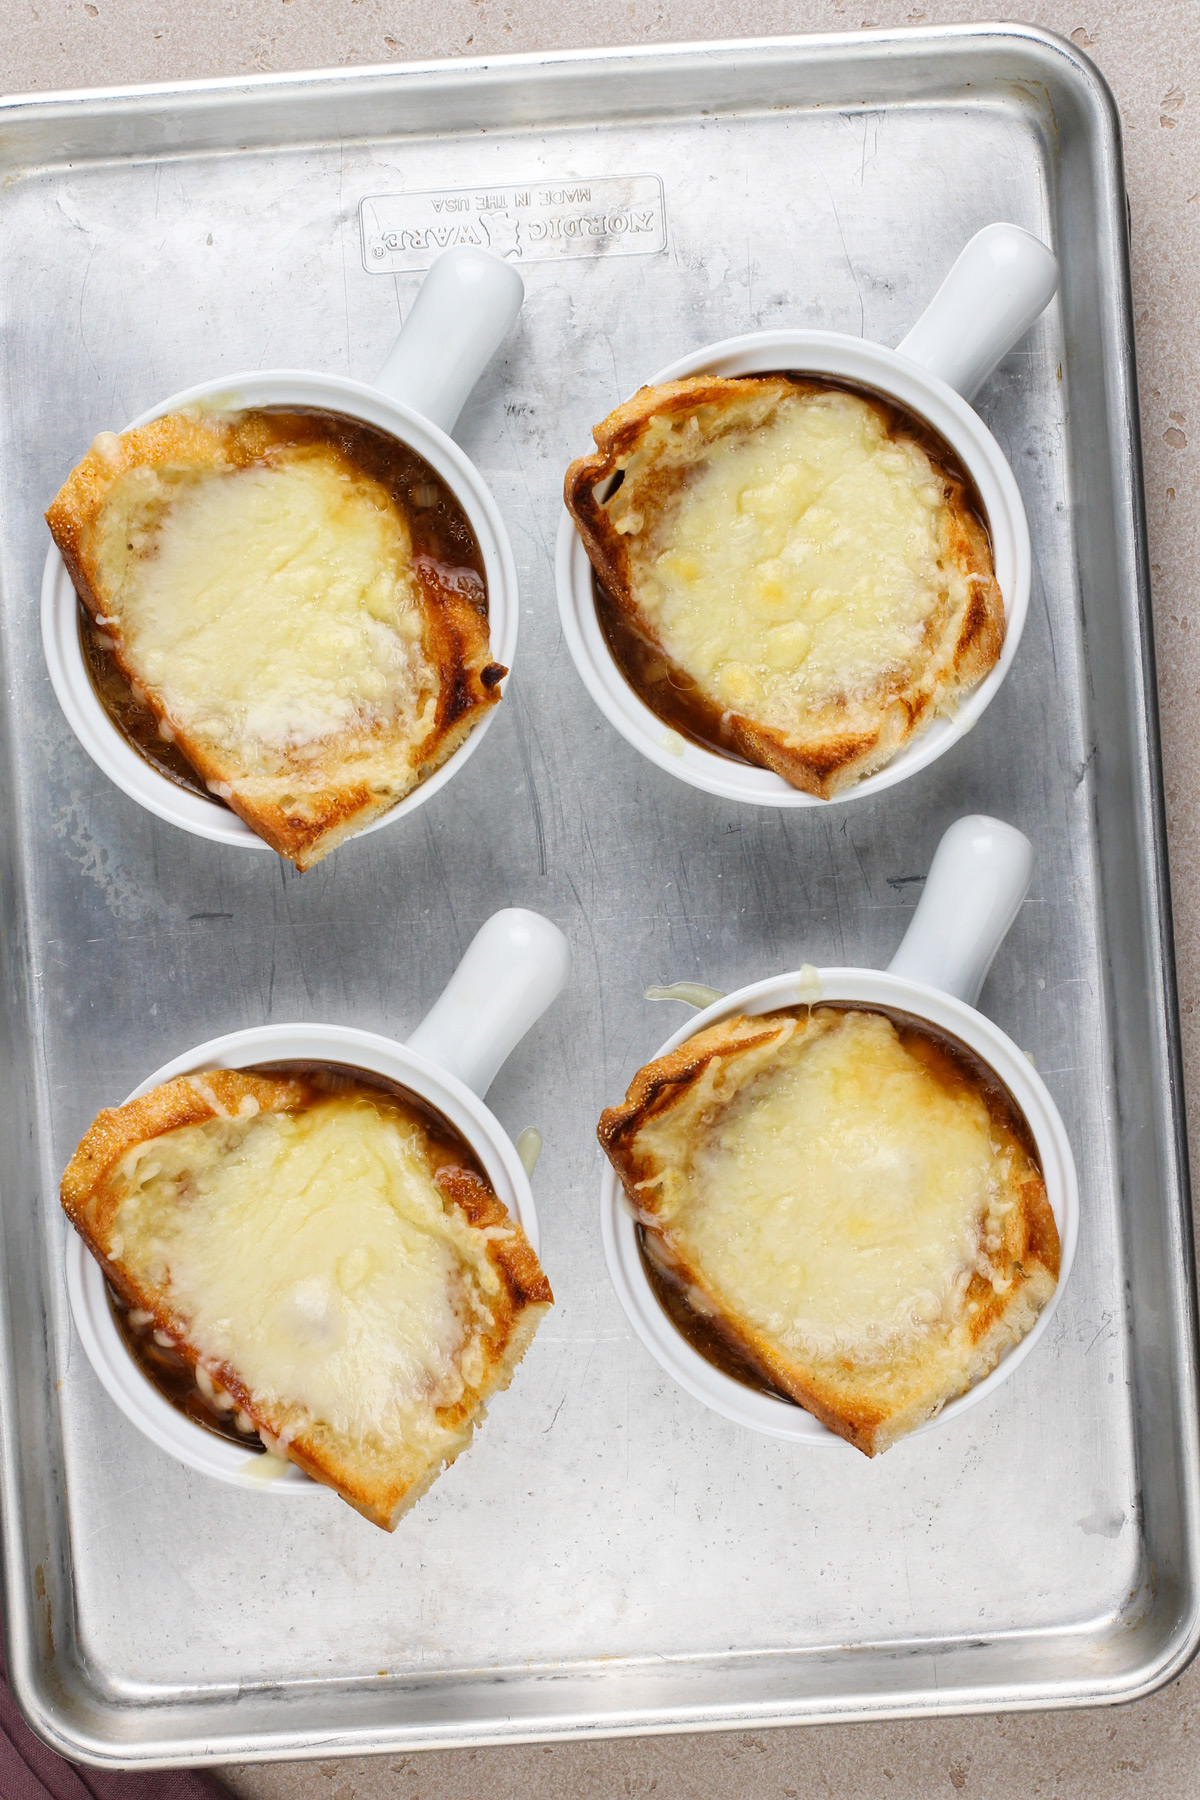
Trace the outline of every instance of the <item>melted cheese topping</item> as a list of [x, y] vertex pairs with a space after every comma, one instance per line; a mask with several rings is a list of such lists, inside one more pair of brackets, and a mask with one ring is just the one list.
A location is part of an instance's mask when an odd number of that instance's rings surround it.
[[902, 1043], [889, 1019], [875, 1013], [820, 1015], [769, 1054], [757, 1073], [722, 1106], [718, 1071], [698, 1104], [707, 1122], [669, 1212], [670, 1233], [730, 1308], [791, 1349], [817, 1355], [883, 1356], [932, 1329], [958, 1320], [972, 1273], [989, 1273], [987, 1257], [1011, 1203], [1006, 1199], [1011, 1151], [999, 1141], [982, 1096], [965, 1082], [957, 1090], [943, 1084]]
[[[943, 478], [916, 441], [890, 437], [877, 407], [850, 393], [831, 390], [747, 403], [738, 427], [710, 436], [722, 424], [720, 408], [703, 408], [687, 419], [667, 414], [653, 419], [608, 509], [615, 528], [629, 538], [639, 604], [664, 649], [726, 707], [785, 727], [810, 708], [842, 696], [870, 698], [884, 677], [902, 681], [927, 653], [926, 626], [939, 606], [964, 604], [968, 579], [944, 554], [947, 514]], [[689, 471], [677, 504], [649, 528], [639, 507], [644, 477], [661, 468]]]
[[364, 1099], [344, 1096], [319, 1101], [296, 1113], [213, 1119], [164, 1134], [133, 1150], [121, 1171], [129, 1186], [113, 1221], [114, 1242], [131, 1273], [162, 1288], [207, 1365], [232, 1367], [256, 1398], [269, 1405], [297, 1408], [346, 1439], [413, 1444], [433, 1425], [432, 1408], [455, 1404], [483, 1372], [479, 1335], [492, 1324], [487, 1297], [498, 1292], [498, 1276], [486, 1253], [491, 1232], [473, 1228], [442, 1194], [428, 1172], [424, 1132], [404, 1116]]
[[437, 679], [423, 646], [408, 523], [386, 488], [367, 477], [331, 444], [295, 446], [243, 467], [137, 467], [116, 478], [97, 522], [97, 559], [109, 610], [130, 667], [159, 695], [172, 723], [226, 749], [286, 752], [349, 730], [368, 731], [379, 725], [433, 723]]

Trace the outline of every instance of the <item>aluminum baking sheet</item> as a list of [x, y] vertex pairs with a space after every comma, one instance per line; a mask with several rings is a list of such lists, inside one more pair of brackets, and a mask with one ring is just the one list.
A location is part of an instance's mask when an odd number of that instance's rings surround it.
[[[1192, 1270], [1137, 440], [1124, 200], [1115, 107], [1096, 70], [1066, 42], [1009, 26], [614, 52], [18, 100], [0, 118], [3, 763], [2, 1438], [7, 1593], [12, 1677], [37, 1729], [70, 1756], [121, 1763], [195, 1761], [1102, 1701], [1144, 1693], [1180, 1669], [1196, 1642], [1197, 1432]], [[344, 848], [311, 874], [185, 836], [139, 811], [89, 763], [58, 715], [36, 629], [45, 504], [91, 435], [214, 373], [277, 364], [371, 377], [415, 292], [434, 202], [491, 194], [515, 255], [523, 220], [558, 221], [559, 249], [521, 260], [529, 296], [517, 331], [463, 414], [457, 434], [493, 486], [515, 543], [524, 596], [518, 661], [495, 730], [450, 788], [405, 824]], [[491, 1101], [507, 1127], [546, 1134], [535, 1189], [557, 1308], [473, 1447], [389, 1538], [328, 1495], [304, 1504], [210, 1486], [149, 1446], [106, 1399], [73, 1337], [64, 1292], [58, 1174], [91, 1115], [189, 1044], [252, 1022], [308, 1017], [405, 1035], [487, 913], [510, 901], [543, 909], [572, 936], [572, 986], [499, 1076]], [[972, 809], [1012, 819], [1037, 847], [1034, 884], [981, 1003], [1036, 1058], [1069, 1127], [1084, 1192], [1080, 1256], [1051, 1332], [991, 1402], [871, 1463], [752, 1436], [704, 1410], [663, 1376], [624, 1323], [600, 1256], [594, 1120], [680, 1016], [641, 990], [683, 978], [727, 988], [798, 963], [883, 963], [898, 944], [941, 830]], [[898, 339], [971, 233], [998, 217], [1045, 235], [1063, 259], [1062, 296], [978, 396], [1024, 490], [1038, 566], [1030, 619], [1011, 678], [976, 730], [930, 771], [868, 802], [784, 813], [721, 804], [647, 765], [610, 730], [580, 685], [561, 641], [551, 579], [562, 472], [597, 420], [652, 371], [693, 346], [759, 325], [795, 323]], [[563, 220], [648, 210], [650, 230], [572, 228], [562, 254]]]

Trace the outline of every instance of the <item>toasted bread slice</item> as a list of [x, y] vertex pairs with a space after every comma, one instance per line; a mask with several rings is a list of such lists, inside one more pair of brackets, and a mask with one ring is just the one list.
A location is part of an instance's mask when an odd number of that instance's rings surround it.
[[823, 1006], [719, 1022], [636, 1074], [624, 1103], [603, 1113], [598, 1134], [643, 1228], [643, 1247], [692, 1305], [764, 1378], [866, 1454], [875, 1456], [979, 1380], [1027, 1333], [1058, 1283], [1059, 1239], [1027, 1128], [1009, 1095], [964, 1049], [901, 1016]]
[[[404, 495], [362, 466], [364, 459], [387, 474], [386, 435], [334, 415], [249, 412], [220, 415], [171, 414], [122, 435], [101, 434], [45, 514], [76, 588], [132, 690], [203, 781], [279, 853], [305, 869], [402, 798], [451, 754], [498, 699], [503, 668], [491, 660], [483, 576], [419, 552]], [[397, 456], [415, 464], [414, 454], [396, 444]]]
[[570, 465], [564, 495], [606, 597], [651, 657], [618, 658], [647, 703], [698, 738], [776, 772], [799, 789], [825, 799], [876, 770], [991, 669], [1001, 654], [1006, 622], [987, 534], [951, 452], [921, 422], [864, 393], [784, 374], [727, 378], [697, 376], [642, 389], [594, 429], [597, 452]]
[[395, 1098], [357, 1088], [331, 1095], [305, 1080], [220, 1070], [173, 1080], [120, 1108], [99, 1113], [62, 1178], [62, 1205], [122, 1301], [144, 1312], [205, 1382], [236, 1401], [269, 1447], [335, 1490], [369, 1519], [389, 1530], [469, 1441], [491, 1395], [506, 1385], [554, 1297], [527, 1238], [477, 1171], [451, 1159], [416, 1111]]

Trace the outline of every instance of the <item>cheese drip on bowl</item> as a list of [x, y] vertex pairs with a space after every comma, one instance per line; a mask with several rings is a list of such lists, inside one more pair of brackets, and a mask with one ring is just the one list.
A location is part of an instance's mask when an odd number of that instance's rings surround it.
[[482, 1368], [478, 1336], [492, 1324], [488, 1301], [499, 1281], [487, 1254], [489, 1232], [473, 1228], [445, 1198], [429, 1171], [422, 1126], [399, 1111], [356, 1096], [335, 1096], [294, 1112], [211, 1119], [167, 1132], [130, 1152], [121, 1171], [128, 1186], [114, 1218], [114, 1248], [135, 1277], [161, 1288], [205, 1364], [232, 1369], [257, 1400], [301, 1407], [311, 1419], [350, 1439], [409, 1446], [435, 1423], [431, 1408], [455, 1405]]

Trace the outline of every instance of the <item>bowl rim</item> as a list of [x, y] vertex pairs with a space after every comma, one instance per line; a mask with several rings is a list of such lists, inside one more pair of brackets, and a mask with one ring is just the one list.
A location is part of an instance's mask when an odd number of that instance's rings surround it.
[[800, 791], [775, 772], [730, 758], [690, 741], [666, 725], [630, 686], [610, 653], [597, 619], [591, 563], [571, 516], [563, 506], [556, 543], [556, 588], [562, 628], [572, 660], [592, 699], [622, 737], [658, 767], [687, 784], [724, 799], [783, 808], [820, 807], [871, 797], [929, 766], [972, 729], [998, 691], [1015, 659], [1028, 615], [1032, 578], [1032, 549], [1025, 508], [1010, 463], [974, 407], [945, 382], [902, 354], [874, 341], [828, 331], [789, 328], [751, 333], [714, 343], [680, 358], [650, 378], [649, 386], [699, 373], [729, 376], [779, 371], [857, 381], [925, 421], [949, 443], [977, 488], [987, 521], [1006, 620], [1005, 642], [996, 665], [965, 697], [953, 717], [938, 717], [879, 770], [826, 800]]
[[[989, 1397], [1014, 1374], [1047, 1331], [1067, 1284], [1078, 1247], [1080, 1220], [1078, 1177], [1066, 1130], [1050, 1092], [1025, 1053], [983, 1013], [937, 988], [883, 971], [849, 967], [806, 968], [745, 985], [688, 1019], [648, 1061], [664, 1056], [709, 1026], [740, 1012], [753, 1016], [787, 1006], [844, 1001], [895, 1007], [961, 1039], [1003, 1080], [1024, 1114], [1035, 1139], [1060, 1240], [1060, 1268], [1057, 1286], [1028, 1333], [987, 1374], [901, 1442], [937, 1431]], [[600, 1185], [600, 1224], [606, 1263], [621, 1307], [639, 1339], [665, 1372], [696, 1400], [723, 1417], [759, 1433], [814, 1448], [853, 1451], [853, 1447], [796, 1404], [753, 1391], [718, 1370], [686, 1342], [661, 1307], [646, 1277], [637, 1245], [635, 1224], [614, 1168], [605, 1160]]]
[[[478, 469], [449, 435], [419, 413], [367, 383], [311, 371], [277, 369], [219, 377], [190, 386], [142, 412], [123, 429], [130, 431], [170, 412], [201, 406], [224, 411], [290, 405], [342, 412], [388, 433], [422, 456], [452, 491], [466, 514], [482, 551], [487, 588], [492, 656], [512, 673], [519, 625], [519, 591], [513, 551], [498, 506]], [[43, 571], [40, 606], [43, 652], [56, 699], [79, 744], [117, 787], [151, 814], [197, 836], [235, 847], [274, 852], [236, 813], [173, 783], [135, 750], [104, 710], [88, 675], [79, 634], [77, 593], [56, 544], [50, 542]], [[407, 816], [445, 785], [476, 750], [499, 708], [492, 706], [444, 763], [394, 806], [352, 835], [363, 838]]]
[[[393, 1078], [439, 1109], [472, 1145], [499, 1198], [517, 1218], [537, 1255], [540, 1237], [531, 1184], [514, 1145], [486, 1104], [458, 1079], [394, 1039], [352, 1027], [300, 1022], [249, 1027], [214, 1038], [172, 1058], [135, 1087], [125, 1099], [134, 1100], [176, 1076], [212, 1067], [242, 1067], [297, 1058], [339, 1062]], [[64, 1256], [68, 1297], [76, 1331], [98, 1380], [114, 1403], [149, 1440], [190, 1469], [246, 1491], [288, 1495], [328, 1492], [299, 1468], [222, 1439], [182, 1416], [139, 1369], [119, 1334], [108, 1303], [106, 1278], [78, 1232], [68, 1224]]]

